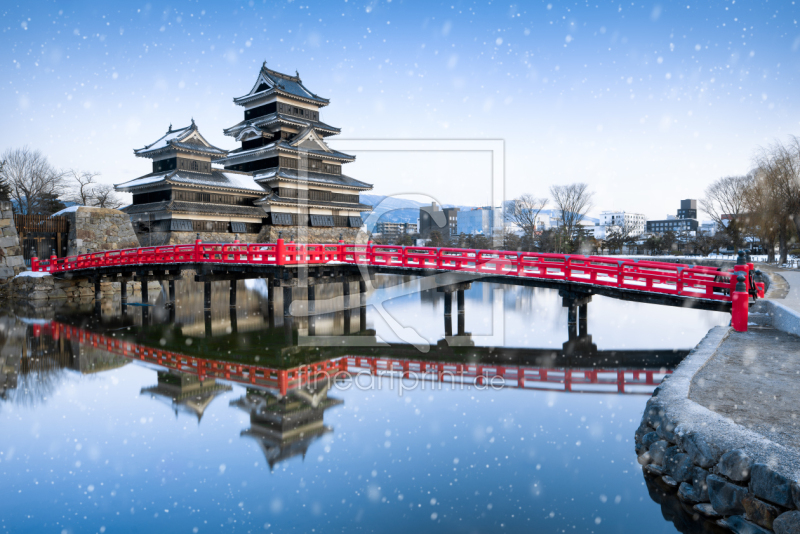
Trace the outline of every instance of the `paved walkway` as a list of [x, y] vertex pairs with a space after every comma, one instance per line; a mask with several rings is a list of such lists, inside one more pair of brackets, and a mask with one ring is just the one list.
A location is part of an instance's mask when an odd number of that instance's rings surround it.
[[[740, 333], [731, 330], [714, 354], [692, 379], [688, 395], [691, 400], [785, 447], [800, 448], [800, 415], [797, 411], [800, 399], [800, 338], [771, 328], [767, 314], [751, 313], [749, 332]], [[788, 289], [782, 282], [775, 284], [780, 291], [770, 293], [784, 305], [800, 313], [800, 271], [777, 271], [788, 283]]]
[[783, 271], [776, 271], [789, 283], [789, 294], [779, 302], [795, 311], [800, 312], [800, 271], [796, 270], [789, 271], [784, 269]]

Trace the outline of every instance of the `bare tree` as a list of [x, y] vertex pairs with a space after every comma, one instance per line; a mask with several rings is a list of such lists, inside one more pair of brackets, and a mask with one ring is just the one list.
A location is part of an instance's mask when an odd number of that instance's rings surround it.
[[112, 186], [108, 184], [98, 184], [93, 190], [93, 201], [92, 205], [97, 207], [104, 208], [118, 209], [123, 203]]
[[96, 179], [99, 175], [99, 173], [83, 171], [78, 171], [74, 169], [70, 169], [66, 174], [67, 180], [71, 181], [72, 190], [67, 200], [83, 206], [91, 206], [94, 199], [93, 191], [97, 184]]
[[507, 203], [506, 214], [507, 221], [516, 224], [522, 231], [525, 237], [533, 241], [540, 212], [545, 208], [548, 202], [548, 198], [537, 198], [529, 194], [524, 194]]
[[775, 187], [769, 172], [769, 167], [760, 165], [753, 173], [753, 179], [746, 193], [746, 204], [749, 215], [748, 220], [748, 230], [758, 237], [768, 256], [767, 262], [775, 262], [775, 244], [778, 238], [780, 222], [780, 217], [776, 216], [781, 210], [780, 206], [781, 202], [778, 191]]
[[581, 221], [593, 206], [592, 199], [593, 193], [588, 190], [588, 184], [584, 183], [576, 183], [568, 185], [551, 185], [550, 192], [556, 207], [560, 210], [561, 225], [561, 229], [565, 239], [571, 244], [575, 238], [576, 232]]
[[751, 180], [750, 176], [729, 176], [717, 180], [706, 189], [704, 198], [700, 202], [702, 210], [715, 222], [718, 228], [728, 234], [735, 249], [740, 248], [742, 227], [745, 223], [746, 205], [746, 194]]
[[788, 216], [793, 222], [798, 233], [800, 233], [800, 139], [793, 135], [787, 145], [778, 145], [778, 155], [777, 159], [782, 168], [783, 178], [781, 181], [782, 189], [782, 195], [784, 199]]
[[612, 255], [615, 250], [622, 251], [623, 246], [633, 244], [636, 240], [636, 228], [634, 224], [628, 221], [624, 221], [622, 225], [613, 225], [608, 228], [604, 242]]
[[0, 158], [5, 161], [0, 174], [0, 179], [9, 185], [11, 199], [15, 202], [17, 211], [24, 214], [30, 214], [47, 213], [48, 206], [52, 204], [52, 200], [62, 195], [66, 189], [65, 173], [52, 167], [45, 156], [39, 150], [33, 150], [28, 147], [6, 150]]

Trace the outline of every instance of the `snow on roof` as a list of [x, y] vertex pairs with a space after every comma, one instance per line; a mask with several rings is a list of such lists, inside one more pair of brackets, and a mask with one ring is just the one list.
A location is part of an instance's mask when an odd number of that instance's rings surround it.
[[263, 187], [256, 183], [251, 175], [237, 174], [239, 173], [221, 172], [226, 177], [227, 177], [233, 187], [252, 190], [263, 191]]
[[75, 212], [80, 208], [85, 206], [78, 205], [74, 205], [66, 208], [55, 213], [50, 216], [53, 217]]
[[165, 147], [173, 140], [180, 138], [190, 127], [190, 126], [183, 128], [169, 131], [161, 138], [152, 144], [144, 147], [143, 149], [139, 149], [134, 152], [152, 151], [160, 149]]
[[140, 186], [155, 183], [164, 180], [169, 173], [163, 173], [158, 175], [150, 176], [146, 176], [129, 181], [121, 184], [118, 184], [114, 187], [121, 188], [137, 187]]

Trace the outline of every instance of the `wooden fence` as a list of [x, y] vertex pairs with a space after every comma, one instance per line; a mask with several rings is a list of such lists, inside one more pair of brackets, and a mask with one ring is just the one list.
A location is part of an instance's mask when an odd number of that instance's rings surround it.
[[67, 256], [69, 228], [69, 220], [63, 216], [29, 215], [14, 214], [14, 221], [19, 237], [26, 265], [30, 265], [30, 258], [34, 256], [41, 258], [49, 258], [54, 252], [58, 258]]

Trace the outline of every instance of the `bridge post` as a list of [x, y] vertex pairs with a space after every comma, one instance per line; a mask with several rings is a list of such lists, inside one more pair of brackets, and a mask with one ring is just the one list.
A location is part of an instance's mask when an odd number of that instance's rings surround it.
[[147, 278], [143, 278], [140, 283], [141, 293], [141, 300], [142, 304], [148, 304], [149, 300], [148, 289], [148, 282], [149, 282]]
[[463, 289], [458, 289], [456, 295], [457, 293], [457, 310], [458, 314], [463, 315], [465, 312], [465, 293]]
[[465, 315], [460, 309], [457, 318], [457, 336], [465, 336]]
[[286, 285], [283, 289], [283, 305], [284, 317], [291, 317], [291, 313], [290, 308], [291, 310], [292, 296], [292, 287]]
[[737, 275], [737, 282], [732, 297], [732, 312], [731, 326], [738, 332], [746, 332], [748, 324], [749, 299], [749, 295], [746, 284], [746, 275], [740, 271]]
[[279, 232], [279, 236], [277, 240], [276, 247], [276, 261], [277, 265], [285, 265], [285, 260], [284, 241], [281, 236], [282, 232]]
[[237, 280], [233, 278], [230, 282], [230, 307], [235, 308], [237, 304]]
[[359, 319], [360, 319], [359, 330], [361, 333], [366, 332], [367, 328], [366, 319], [367, 315], [366, 310], [366, 306], [361, 306], [360, 308]]
[[445, 316], [452, 316], [452, 292], [448, 292], [444, 292], [444, 312]]
[[96, 301], [100, 301], [102, 297], [101, 284], [101, 278], [97, 276], [94, 280], [95, 292], [95, 299]]
[[168, 289], [169, 301], [174, 304], [175, 300], [175, 281], [173, 280], [169, 280], [168, 283]]
[[204, 286], [204, 310], [211, 310], [211, 299], [212, 301], [211, 294], [212, 294], [211, 287], [211, 282], [205, 281], [207, 282], [203, 282]]
[[123, 277], [120, 282], [120, 291], [121, 301], [124, 303], [128, 302], [127, 301], [127, 280]]

